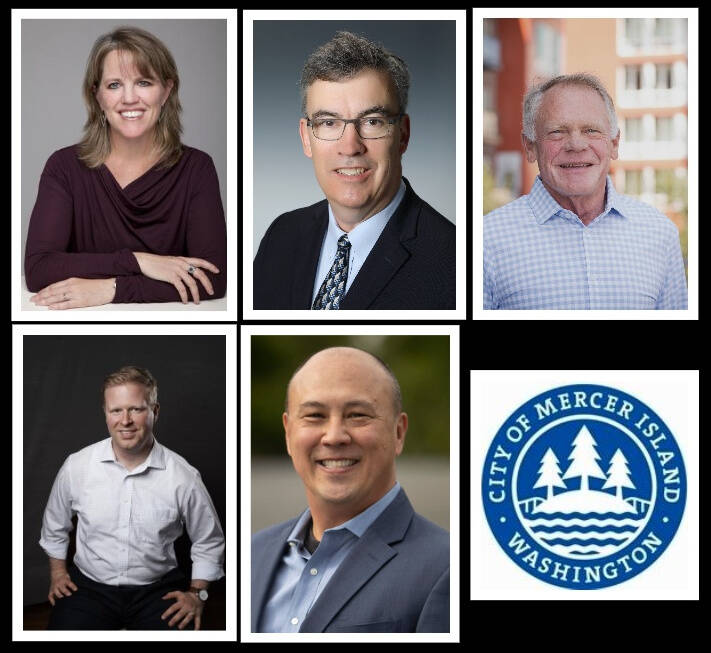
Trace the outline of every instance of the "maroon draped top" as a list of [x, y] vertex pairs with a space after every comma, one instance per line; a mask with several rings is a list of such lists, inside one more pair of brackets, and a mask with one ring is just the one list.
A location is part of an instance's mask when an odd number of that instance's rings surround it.
[[90, 278], [116, 278], [115, 303], [181, 301], [174, 285], [144, 276], [132, 251], [164, 255], [201, 257], [217, 266], [219, 275], [204, 270], [212, 282], [215, 294], [210, 296], [198, 281], [201, 299], [218, 298], [225, 295], [227, 274], [226, 228], [217, 175], [211, 157], [202, 151], [184, 145], [181, 159], [170, 168], [152, 168], [122, 189], [107, 167], [89, 168], [78, 159], [76, 145], [56, 151], [51, 155], [41, 176], [37, 198], [29, 225], [25, 255], [25, 273], [28, 290], [36, 292], [51, 284], [71, 277]]

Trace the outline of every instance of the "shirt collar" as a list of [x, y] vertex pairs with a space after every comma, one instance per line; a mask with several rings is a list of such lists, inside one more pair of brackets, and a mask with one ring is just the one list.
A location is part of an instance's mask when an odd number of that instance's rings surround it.
[[406, 186], [402, 178], [399, 188], [392, 200], [382, 211], [361, 222], [349, 232], [345, 232], [338, 226], [330, 204], [328, 206], [329, 217], [328, 236], [337, 242], [342, 235], [347, 235], [351, 246], [352, 250], [369, 251], [377, 240], [385, 226], [398, 207], [406, 191]]
[[[348, 530], [359, 538], [366, 531], [392, 501], [400, 490], [400, 484], [396, 481], [395, 485], [380, 499], [365, 510], [349, 520], [338, 526], [328, 529], [324, 533], [341, 530]], [[306, 536], [306, 531], [311, 521], [311, 514], [309, 509], [306, 509], [299, 518], [289, 534], [287, 538], [287, 543], [302, 547]]]
[[[566, 211], [550, 194], [541, 180], [540, 176], [537, 176], [533, 186], [529, 195], [529, 204], [532, 210], [537, 223], [542, 224], [558, 213]], [[615, 189], [609, 174], [606, 179], [606, 201], [603, 213], [595, 218], [595, 220], [610, 213], [613, 210], [622, 217], [625, 217], [623, 196], [618, 193]]]
[[[164, 447], [160, 445], [154, 435], [154, 444], [146, 460], [139, 467], [163, 469], [166, 469]], [[99, 462], [118, 462], [114, 451], [111, 444], [112, 439], [109, 437], [101, 442], [98, 450]]]
[[626, 204], [624, 200], [624, 196], [618, 193], [615, 188], [609, 175], [607, 178], [606, 199], [607, 197], [604, 214], [608, 213], [613, 209], [621, 216], [626, 218], [630, 217], [625, 213]]

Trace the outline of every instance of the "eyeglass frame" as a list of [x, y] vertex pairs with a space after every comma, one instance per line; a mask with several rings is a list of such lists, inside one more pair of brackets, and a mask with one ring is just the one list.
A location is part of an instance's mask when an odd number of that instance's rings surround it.
[[[349, 123], [353, 123], [359, 137], [365, 140], [378, 140], [391, 135], [392, 131], [389, 133], [379, 137], [368, 137], [362, 136], [359, 130], [358, 125], [359, 122], [374, 116], [362, 116], [358, 118], [347, 119], [332, 117], [331, 120], [338, 120], [344, 123], [341, 135], [336, 139], [325, 139], [317, 136], [314, 131], [313, 123], [313, 119], [305, 115], [307, 127], [311, 127], [314, 137], [319, 140], [323, 140], [327, 142], [336, 142], [342, 138]], [[400, 113], [388, 116], [376, 116], [380, 117], [386, 118], [388, 125], [393, 125], [400, 120], [406, 113]]]

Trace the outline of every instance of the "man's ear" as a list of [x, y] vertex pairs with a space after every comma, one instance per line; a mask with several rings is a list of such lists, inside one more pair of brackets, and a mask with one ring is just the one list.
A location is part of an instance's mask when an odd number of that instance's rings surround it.
[[160, 404], [156, 403], [153, 408], [154, 416], [154, 422], [157, 422], [159, 415], [160, 408]]
[[282, 420], [285, 433], [285, 438], [287, 453], [291, 456], [289, 439], [288, 430], [288, 413], [284, 412], [282, 416]]
[[302, 143], [304, 153], [308, 158], [312, 158], [311, 143], [310, 141], [309, 130], [306, 119], [302, 118], [299, 123], [299, 132]]
[[408, 114], [406, 114], [399, 120], [400, 136], [400, 145], [399, 149], [400, 155], [404, 154], [408, 146], [410, 137], [410, 118]]
[[521, 135], [523, 147], [525, 151], [527, 160], [529, 163], [533, 163], [537, 160], [536, 143], [528, 139], [525, 134], [522, 133]]
[[401, 412], [397, 419], [396, 426], [396, 441], [395, 448], [396, 456], [399, 456], [403, 449], [406, 434], [408, 426], [408, 414]]
[[611, 149], [611, 159], [615, 160], [618, 159], [619, 154], [618, 151], [620, 136], [621, 132], [618, 128], [617, 136], [611, 141], [612, 148]]

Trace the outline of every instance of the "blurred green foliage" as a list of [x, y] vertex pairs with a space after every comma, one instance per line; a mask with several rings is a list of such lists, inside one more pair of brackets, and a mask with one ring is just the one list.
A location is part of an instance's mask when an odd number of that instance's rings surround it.
[[389, 365], [400, 383], [403, 399], [403, 409], [409, 415], [409, 425], [403, 454], [438, 455], [447, 456], [449, 452], [449, 394], [450, 388], [449, 337], [436, 335], [384, 336], [373, 335], [335, 336], [263, 336], [251, 337], [251, 411], [252, 455], [287, 455], [281, 418], [284, 408], [286, 386], [296, 368], [313, 353], [332, 346], [351, 346], [363, 349], [379, 357]]

